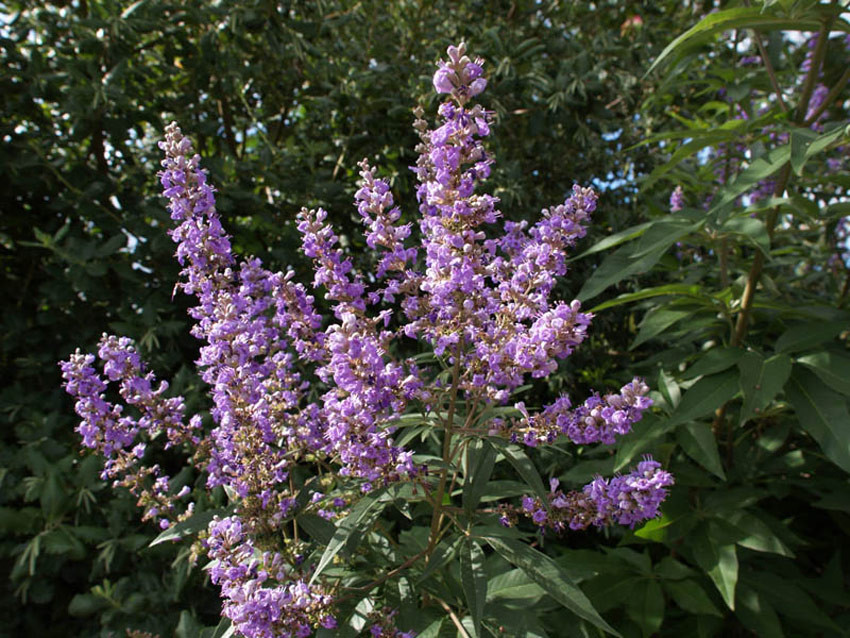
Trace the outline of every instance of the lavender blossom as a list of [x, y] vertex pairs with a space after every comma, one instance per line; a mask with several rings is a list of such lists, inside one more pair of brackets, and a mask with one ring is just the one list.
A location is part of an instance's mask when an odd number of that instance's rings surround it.
[[677, 185], [671, 194], [669, 202], [670, 204], [670, 212], [675, 213], [683, 210], [685, 205], [684, 200], [684, 193], [681, 185]]
[[619, 394], [593, 395], [577, 408], [572, 409], [569, 397], [563, 396], [544, 408], [541, 413], [531, 416], [521, 402], [516, 407], [523, 415], [522, 419], [511, 424], [508, 428], [515, 440], [522, 440], [526, 445], [535, 446], [554, 442], [558, 436], [565, 435], [574, 443], [581, 445], [600, 442], [607, 445], [615, 444], [617, 436], [622, 436], [631, 431], [632, 425], [641, 419], [643, 412], [653, 404], [646, 395], [650, 389], [642, 380], [637, 378], [621, 388]]
[[522, 499], [522, 505], [519, 511], [502, 513], [504, 522], [511, 524], [519, 512], [541, 528], [549, 528], [558, 533], [564, 533], [567, 529], [576, 530], [585, 529], [591, 525], [601, 527], [615, 523], [632, 527], [639, 523], [657, 516], [660, 503], [666, 498], [666, 488], [674, 484], [673, 476], [660, 468], [660, 464], [647, 457], [638, 464], [636, 469], [625, 475], [619, 475], [609, 480], [598, 476], [579, 491], [564, 492], [558, 488], [559, 482], [554, 478], [550, 483], [551, 489], [544, 504], [540, 498], [527, 496]]
[[[481, 191], [493, 161], [482, 141], [490, 135], [491, 113], [472, 101], [487, 85], [481, 60], [468, 57], [462, 44], [451, 48], [433, 76], [434, 88], [448, 99], [439, 107], [440, 122], [431, 130], [417, 110], [420, 155], [413, 170], [418, 180], [420, 246], [409, 245], [412, 233], [387, 183], [364, 159], [354, 202], [376, 261], [374, 273], [360, 271], [328, 221], [327, 211], [303, 209], [296, 218], [304, 255], [314, 262], [313, 291], [294, 281], [294, 271], [271, 272], [255, 257], [236, 258], [215, 206], [215, 193], [190, 143], [174, 123], [166, 129], [160, 178], [176, 228], [170, 231], [182, 269], [179, 289], [194, 297], [192, 334], [202, 342], [197, 363], [202, 380], [210, 386], [212, 426], [205, 432], [199, 414], [185, 422], [183, 399], [165, 396], [169, 384], [155, 380], [128, 339], [104, 335], [97, 356], [77, 353], [61, 364], [66, 390], [76, 398], [83, 444], [106, 456], [105, 476], [137, 491], [146, 516], [166, 525], [192, 512], [177, 513], [176, 502], [186, 496], [157, 466], [144, 465], [146, 446], [156, 443], [186, 451], [207, 475], [207, 488], [225, 487], [236, 513], [211, 523], [202, 544], [210, 559], [209, 576], [221, 589], [223, 612], [240, 634], [253, 638], [308, 636], [317, 628], [335, 629], [334, 601], [343, 583], [315, 572], [313, 545], [299, 537], [300, 515], [314, 514], [331, 522], [343, 517], [364, 493], [406, 480], [432, 498], [435, 470], [413, 463], [413, 450], [399, 445], [393, 436], [401, 418], [411, 413], [434, 414], [449, 443], [459, 395], [465, 399], [467, 426], [481, 435], [500, 433], [539, 446], [564, 435], [577, 444], [610, 443], [630, 430], [650, 404], [647, 385], [637, 378], [615, 394], [594, 395], [576, 408], [563, 396], [533, 417], [519, 404], [523, 418], [505, 421], [481, 416], [529, 379], [545, 378], [586, 339], [592, 317], [578, 302], [553, 298], [557, 278], [567, 272], [567, 252], [584, 234], [598, 199], [592, 189], [575, 185], [561, 204], [544, 209], [538, 222], [495, 225], [501, 217], [498, 199]], [[540, 526], [581, 528], [589, 525], [628, 524], [653, 516], [673, 479], [648, 459], [633, 473], [589, 484], [582, 492], [562, 493], [554, 485], [548, 506], [525, 498], [522, 510]], [[393, 611], [368, 619], [372, 636], [411, 638], [393, 626]], [[427, 367], [396, 355], [416, 345], [424, 344], [440, 363]], [[316, 312], [314, 294], [322, 294], [332, 310], [327, 318]], [[106, 400], [109, 384], [117, 386], [120, 403]], [[517, 514], [504, 503], [506, 523]], [[442, 366], [454, 375], [447, 385]], [[302, 486], [304, 474], [315, 476]]]

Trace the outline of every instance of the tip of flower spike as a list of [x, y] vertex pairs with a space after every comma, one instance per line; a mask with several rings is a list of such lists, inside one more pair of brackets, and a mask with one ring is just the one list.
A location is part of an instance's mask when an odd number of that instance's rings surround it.
[[466, 44], [462, 42], [456, 46], [450, 46], [447, 50], [449, 61], [441, 60], [438, 64], [438, 68], [433, 77], [433, 86], [438, 93], [450, 94], [461, 106], [470, 98], [482, 93], [487, 85], [487, 80], [483, 77], [483, 59], [477, 58], [473, 61], [465, 54]]

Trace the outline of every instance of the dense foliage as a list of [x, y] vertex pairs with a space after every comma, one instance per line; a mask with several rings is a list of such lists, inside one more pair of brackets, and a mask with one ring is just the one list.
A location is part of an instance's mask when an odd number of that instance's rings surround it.
[[[600, 180], [599, 232], [622, 231], [622, 244], [589, 276], [612, 242], [605, 241], [572, 265], [572, 277], [558, 295], [570, 299], [587, 279], [582, 295], [600, 306], [589, 338], [558, 375], [527, 393], [528, 405], [546, 404], [563, 391], [582, 396], [590, 387], [620, 387], [625, 371], [644, 375], [653, 389], [654, 413], [611, 454], [587, 448], [572, 455], [529, 452], [540, 471], [575, 487], [652, 451], [678, 478], [663, 519], [640, 531], [603, 537], [547, 536], [543, 549], [582, 589], [610, 624], [627, 635], [782, 635], [839, 635], [848, 618], [847, 559], [840, 551], [848, 530], [847, 493], [847, 272], [835, 240], [848, 179], [834, 147], [846, 142], [847, 61], [840, 2], [724, 3], [719, 13], [697, 3], [483, 3], [162, 3], [4, 3], [2, 80], [3, 180], [0, 225], [6, 306], [2, 321], [2, 560], [11, 576], [2, 624], [12, 633], [45, 636], [140, 630], [189, 636], [218, 620], [218, 597], [198, 586], [205, 574], [187, 568], [186, 549], [164, 543], [143, 550], [158, 531], [138, 523], [132, 498], [103, 489], [96, 459], [78, 455], [70, 404], [59, 394], [56, 361], [80, 346], [91, 350], [105, 328], [134, 336], [144, 357], [196, 410], [202, 389], [183, 364], [196, 358], [181, 295], [170, 299], [177, 272], [151, 173], [159, 158], [155, 146], [168, 119], [179, 119], [194, 139], [214, 182], [223, 186], [216, 203], [238, 251], [305, 274], [307, 264], [295, 256], [294, 212], [301, 205], [326, 207], [358, 260], [367, 254], [354, 235], [350, 204], [359, 157], [384, 156], [380, 170], [398, 193], [413, 185], [410, 99], [428, 93], [431, 64], [446, 43], [464, 38], [489, 62], [487, 107], [495, 111], [499, 133], [490, 146], [498, 160], [491, 180], [509, 218], [560, 200], [569, 183]], [[582, 634], [586, 629], [525, 577], [488, 561], [486, 601], [509, 608], [508, 619], [526, 623], [516, 611], [531, 608], [528, 635]], [[469, 612], [461, 583], [450, 581], [447, 597], [461, 616]], [[652, 58], [691, 24], [653, 73], [643, 78]], [[684, 208], [668, 215], [668, 196], [680, 184]]]

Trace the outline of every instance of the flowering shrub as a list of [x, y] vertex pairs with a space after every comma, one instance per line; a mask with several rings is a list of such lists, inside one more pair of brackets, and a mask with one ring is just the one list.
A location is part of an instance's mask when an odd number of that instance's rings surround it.
[[[160, 177], [176, 227], [170, 231], [182, 269], [181, 290], [195, 297], [193, 335], [203, 342], [197, 364], [211, 393], [211, 429], [199, 414], [187, 419], [182, 398], [166, 396], [168, 383], [156, 381], [128, 339], [104, 335], [98, 353], [104, 372], [97, 371], [94, 355], [77, 352], [61, 365], [66, 390], [75, 397], [83, 444], [107, 457], [103, 476], [134, 491], [147, 519], [155, 520], [170, 538], [204, 527], [198, 550], [208, 554], [210, 579], [222, 589], [223, 613], [239, 634], [251, 637], [305, 636], [339, 627], [344, 618], [354, 631], [366, 628], [374, 636], [410, 636], [396, 629], [388, 584], [416, 573], [420, 580], [418, 604], [441, 608], [463, 633], [479, 634], [485, 620], [486, 554], [496, 553], [535, 582], [552, 588], [551, 595], [579, 616], [606, 629], [606, 624], [555, 561], [524, 543], [514, 524], [558, 532], [617, 524], [632, 526], [655, 516], [673, 477], [648, 457], [627, 475], [595, 479], [580, 489], [564, 492], [554, 478], [549, 493], [525, 450], [567, 439], [577, 444], [615, 443], [651, 405], [646, 383], [636, 378], [617, 393], [592, 396], [577, 407], [564, 395], [534, 414], [511, 398], [526, 380], [546, 378], [586, 337], [592, 315], [551, 295], [557, 278], [566, 274], [566, 251], [582, 238], [597, 201], [593, 190], [575, 185], [566, 201], [545, 211], [536, 224], [505, 222], [503, 233], [492, 229], [500, 216], [496, 197], [479, 192], [493, 161], [481, 141], [490, 134], [491, 114], [472, 100], [486, 88], [482, 61], [469, 58], [463, 44], [449, 49], [433, 78], [434, 89], [448, 97], [439, 107], [440, 125], [430, 130], [419, 110], [414, 125], [421, 139], [415, 171], [420, 215], [418, 247], [385, 180], [364, 160], [355, 200], [376, 265], [374, 273], [357, 271], [322, 210], [302, 210], [297, 217], [303, 252], [314, 263], [313, 289], [322, 290], [333, 316], [323, 317], [309, 288], [294, 280], [294, 272], [271, 272], [256, 258], [237, 259], [216, 212], [214, 192], [191, 145], [175, 123], [167, 127]], [[210, 521], [182, 503], [190, 491], [152, 460], [158, 446], [192, 452], [192, 463], [205, 472], [207, 489], [225, 488], [231, 506]], [[434, 574], [459, 553], [464, 603], [459, 616], [434, 582]], [[497, 463], [506, 461], [523, 480], [520, 502], [487, 486]], [[392, 530], [375, 521], [392, 504], [408, 521]], [[430, 442], [439, 440], [439, 456], [430, 453]], [[423, 354], [405, 358], [417, 343]], [[496, 507], [479, 508], [485, 497]]]

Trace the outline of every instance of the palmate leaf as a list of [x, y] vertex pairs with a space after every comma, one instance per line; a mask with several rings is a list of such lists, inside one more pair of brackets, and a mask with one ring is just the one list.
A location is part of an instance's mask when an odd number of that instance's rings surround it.
[[588, 621], [612, 635], [620, 636], [596, 611], [588, 598], [572, 581], [566, 573], [551, 558], [522, 542], [506, 538], [484, 537], [484, 539], [493, 549], [510, 563], [522, 570], [530, 579], [545, 589], [551, 597], [578, 616]]

